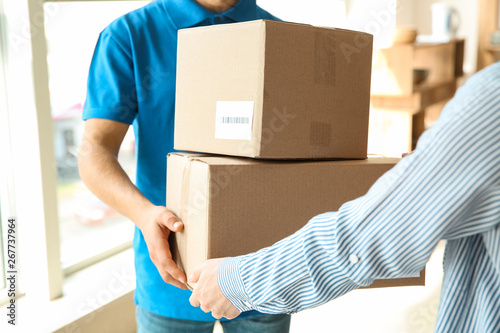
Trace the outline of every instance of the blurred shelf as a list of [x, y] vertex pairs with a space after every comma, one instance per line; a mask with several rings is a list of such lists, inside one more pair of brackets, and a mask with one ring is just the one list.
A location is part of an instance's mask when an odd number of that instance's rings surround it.
[[494, 45], [496, 44], [492, 44], [488, 45], [485, 49], [490, 52], [500, 52], [500, 44]]
[[[385, 49], [374, 50], [373, 58], [371, 92], [371, 96], [392, 96], [396, 97], [407, 96], [438, 87], [444, 84], [452, 82], [463, 75], [463, 66], [465, 43], [464, 39], [455, 39], [448, 42], [438, 43], [423, 43], [401, 44]], [[422, 70], [429, 72], [421, 84], [415, 84], [415, 71]]]
[[[398, 44], [386, 49], [374, 50], [370, 101], [371, 109], [369, 146], [372, 152], [388, 156], [414, 149], [419, 137], [426, 130], [426, 116], [432, 109], [433, 121], [440, 112], [445, 103], [454, 96], [457, 88], [457, 83], [463, 75], [463, 67], [465, 43], [464, 39], [456, 39], [445, 42], [439, 43], [426, 43]], [[417, 83], [419, 70], [423, 70], [424, 75], [421, 82]]]
[[397, 110], [399, 109], [403, 112], [408, 112], [412, 114], [416, 114], [430, 106], [445, 100], [452, 98], [455, 93], [457, 85], [456, 79], [453, 79], [447, 82], [423, 83], [419, 85], [414, 85], [413, 89], [414, 93], [410, 95], [391, 96], [375, 95], [371, 95], [371, 106], [376, 108]]
[[478, 0], [478, 29], [477, 52], [477, 69], [478, 71], [499, 60], [500, 58], [499, 53], [500, 51], [499, 46], [491, 44], [491, 33], [498, 29], [498, 25], [499, 19], [498, 15], [499, 11], [499, 0]]

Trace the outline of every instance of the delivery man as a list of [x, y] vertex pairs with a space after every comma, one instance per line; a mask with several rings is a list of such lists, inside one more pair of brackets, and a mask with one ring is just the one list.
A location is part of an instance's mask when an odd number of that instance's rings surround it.
[[344, 204], [337, 212], [328, 212], [314, 217], [299, 231], [272, 246], [252, 254], [231, 258], [209, 260], [196, 269], [188, 282], [196, 284], [190, 302], [217, 318], [233, 318], [246, 311], [257, 310], [268, 313], [292, 313], [321, 305], [361, 286], [370, 285], [375, 279], [398, 278], [412, 276], [422, 270], [440, 239], [447, 239], [444, 261], [444, 277], [435, 332], [500, 332], [500, 61], [471, 77], [443, 110], [436, 124], [422, 135], [414, 152], [403, 159], [375, 183], [365, 196]]
[[[168, 241], [169, 233], [182, 230], [183, 224], [166, 206], [166, 155], [173, 150], [177, 33], [178, 29], [261, 19], [277, 19], [256, 5], [256, 0], [157, 0], [112, 22], [99, 36], [89, 72], [87, 97], [83, 114], [85, 122], [84, 137], [79, 156], [79, 168], [81, 177], [87, 187], [103, 201], [133, 221], [136, 225], [133, 243], [137, 283], [135, 293], [137, 309], [138, 332], [212, 332], [215, 318], [189, 305], [191, 292], [186, 287], [186, 276], [172, 260]], [[225, 332], [289, 332], [290, 315], [263, 315], [255, 310], [243, 314], [236, 320], [221, 323]], [[135, 186], [118, 162], [117, 157], [121, 143], [130, 125], [134, 126], [137, 154], [137, 176]]]

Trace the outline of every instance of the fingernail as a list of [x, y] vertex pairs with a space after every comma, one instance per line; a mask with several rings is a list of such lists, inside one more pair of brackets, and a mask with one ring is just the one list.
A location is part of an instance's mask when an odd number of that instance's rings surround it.
[[175, 222], [173, 226], [175, 228], [177, 228], [181, 226], [181, 222]]
[[187, 282], [183, 276], [179, 276], [177, 277], [178, 281], [180, 281], [182, 283], [186, 283]]

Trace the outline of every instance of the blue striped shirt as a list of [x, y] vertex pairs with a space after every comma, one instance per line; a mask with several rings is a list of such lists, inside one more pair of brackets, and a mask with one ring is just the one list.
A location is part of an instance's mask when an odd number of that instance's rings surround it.
[[336, 212], [328, 212], [312, 218], [305, 227], [270, 247], [248, 255], [225, 259], [219, 268], [218, 283], [224, 295], [241, 311], [253, 309], [267, 313], [292, 313], [321, 305], [359, 287], [371, 284], [373, 280], [413, 276], [423, 269], [439, 240], [447, 239], [444, 263], [444, 278], [435, 332], [500, 332], [500, 62], [472, 76], [446, 106], [436, 124], [422, 135], [414, 153], [404, 158], [392, 169], [380, 178], [364, 196], [346, 203]]

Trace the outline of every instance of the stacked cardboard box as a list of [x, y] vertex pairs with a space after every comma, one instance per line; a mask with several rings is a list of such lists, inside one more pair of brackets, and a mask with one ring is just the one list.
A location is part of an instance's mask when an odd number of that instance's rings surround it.
[[[372, 35], [346, 30], [314, 27], [307, 25], [262, 20], [250, 22], [179, 30], [178, 42], [175, 139], [175, 149], [204, 153], [173, 153], [168, 156], [167, 179], [167, 206], [184, 221], [184, 231], [173, 234], [171, 241], [177, 264], [189, 275], [195, 267], [207, 259], [245, 254], [270, 245], [300, 229], [309, 219], [318, 214], [339, 209], [342, 204], [363, 195], [378, 178], [397, 163], [397, 159], [367, 158], [367, 143], [372, 43]], [[422, 278], [393, 280], [383, 285], [409, 285], [422, 284]]]

